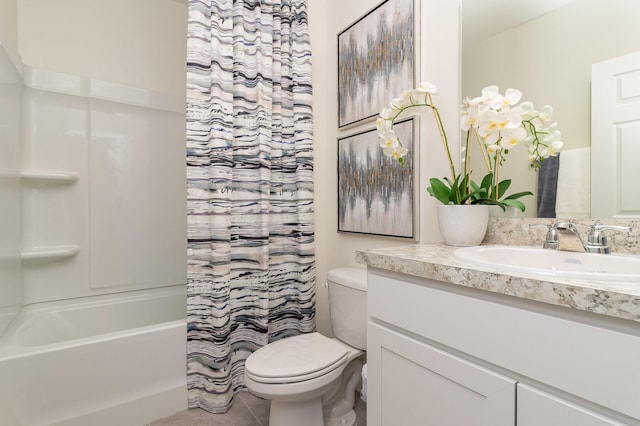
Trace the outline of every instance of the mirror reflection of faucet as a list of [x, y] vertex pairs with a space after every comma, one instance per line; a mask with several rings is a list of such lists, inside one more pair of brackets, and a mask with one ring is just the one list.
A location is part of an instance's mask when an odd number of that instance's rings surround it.
[[586, 243], [582, 238], [579, 231], [574, 224], [567, 222], [558, 222], [547, 225], [548, 229], [543, 248], [548, 249], [592, 253], [610, 254], [611, 252], [608, 242], [608, 238], [604, 231], [609, 230], [620, 232], [628, 232], [632, 229], [627, 226], [605, 225], [598, 223], [592, 225], [588, 234]]

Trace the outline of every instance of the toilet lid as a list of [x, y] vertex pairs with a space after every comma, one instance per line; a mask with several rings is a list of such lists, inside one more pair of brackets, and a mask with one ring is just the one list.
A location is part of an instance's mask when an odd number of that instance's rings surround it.
[[246, 372], [255, 380], [266, 382], [292, 382], [294, 378], [302, 378], [308, 380], [335, 369], [345, 361], [349, 352], [345, 346], [318, 333], [311, 333], [283, 339], [265, 346], [248, 357], [245, 363]]

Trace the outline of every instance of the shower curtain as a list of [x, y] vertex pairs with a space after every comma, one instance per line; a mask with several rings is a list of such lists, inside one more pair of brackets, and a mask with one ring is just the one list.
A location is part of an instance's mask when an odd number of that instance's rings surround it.
[[315, 262], [314, 258], [311, 58], [306, 0], [189, 0], [187, 65], [187, 146], [188, 322], [187, 363], [189, 406], [202, 408], [212, 412], [225, 412], [231, 406], [234, 393], [244, 389], [244, 361], [254, 351], [268, 342], [315, 330]]

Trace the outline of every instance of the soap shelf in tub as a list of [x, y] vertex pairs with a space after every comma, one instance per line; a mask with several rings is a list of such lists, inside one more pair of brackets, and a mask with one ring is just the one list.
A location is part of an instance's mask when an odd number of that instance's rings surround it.
[[77, 182], [79, 179], [79, 175], [74, 172], [52, 171], [37, 171], [32, 170], [28, 171], [20, 171], [20, 177], [23, 181], [35, 183], [42, 183], [71, 184]]
[[21, 258], [22, 262], [48, 262], [70, 258], [78, 254], [80, 250], [79, 245], [64, 245], [60, 246], [33, 247], [21, 250]]

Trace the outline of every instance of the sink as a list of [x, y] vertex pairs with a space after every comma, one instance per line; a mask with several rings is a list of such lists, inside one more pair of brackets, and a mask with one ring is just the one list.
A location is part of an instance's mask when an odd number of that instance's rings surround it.
[[522, 272], [550, 277], [604, 281], [640, 282], [640, 257], [570, 252], [518, 246], [478, 246], [455, 249], [454, 256], [458, 260], [478, 265], [492, 267], [501, 271]]

